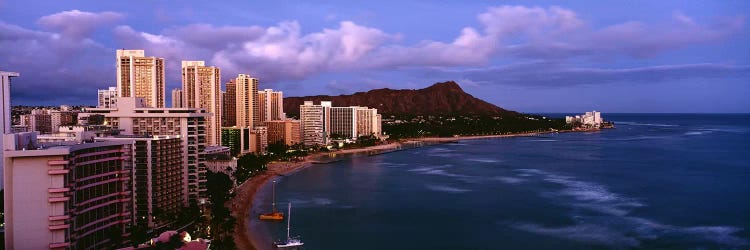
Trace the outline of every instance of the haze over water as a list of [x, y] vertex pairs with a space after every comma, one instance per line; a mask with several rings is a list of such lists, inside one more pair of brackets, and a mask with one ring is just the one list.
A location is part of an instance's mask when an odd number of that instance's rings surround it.
[[[608, 115], [604, 117], [616, 122], [617, 128], [596, 133], [567, 133], [528, 137], [461, 141], [372, 156], [355, 156], [330, 164], [314, 166], [280, 179], [277, 185], [277, 199], [284, 208], [287, 201], [293, 202], [292, 235], [302, 235], [306, 249], [509, 249], [652, 248], [750, 248], [750, 127], [750, 115]], [[285, 224], [261, 223], [252, 218], [251, 227], [267, 229], [274, 239], [285, 237]], [[270, 205], [270, 185], [266, 185], [253, 210], [253, 216]]]

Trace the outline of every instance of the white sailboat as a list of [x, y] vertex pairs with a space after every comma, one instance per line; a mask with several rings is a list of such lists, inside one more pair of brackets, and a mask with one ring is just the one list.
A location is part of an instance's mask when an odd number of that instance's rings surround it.
[[287, 228], [287, 238], [285, 242], [276, 242], [275, 245], [277, 249], [295, 249], [305, 244], [299, 239], [299, 236], [295, 237], [290, 237], [290, 232], [291, 210], [291, 203], [289, 203], [288, 206], [287, 223], [288, 221]]

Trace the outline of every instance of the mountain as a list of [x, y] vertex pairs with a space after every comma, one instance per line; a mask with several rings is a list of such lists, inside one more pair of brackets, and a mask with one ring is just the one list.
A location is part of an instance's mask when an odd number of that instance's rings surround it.
[[514, 111], [509, 111], [474, 97], [466, 92], [454, 81], [438, 83], [426, 88], [415, 90], [376, 89], [365, 92], [358, 92], [351, 95], [327, 96], [323, 95], [300, 97], [290, 97], [284, 98], [284, 110], [291, 116], [298, 116], [300, 106], [305, 101], [313, 101], [317, 105], [322, 101], [332, 101], [333, 106], [364, 106], [378, 109], [378, 113], [386, 115], [447, 115], [462, 114], [512, 116], [519, 115]]

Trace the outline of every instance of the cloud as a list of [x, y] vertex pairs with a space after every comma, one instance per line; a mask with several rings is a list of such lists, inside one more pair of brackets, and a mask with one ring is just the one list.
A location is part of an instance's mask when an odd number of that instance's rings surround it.
[[68, 38], [76, 40], [87, 38], [93, 33], [93, 31], [102, 26], [111, 24], [124, 18], [122, 14], [114, 12], [88, 12], [76, 10], [72, 10], [70, 11], [65, 11], [42, 17], [38, 19], [37, 23], [44, 28], [52, 31], [56, 31]]
[[712, 64], [698, 64], [670, 65], [617, 69], [587, 68], [571, 67], [560, 63], [544, 61], [540, 62], [515, 64], [506, 66], [461, 70], [436, 70], [433, 74], [440, 74], [449, 77], [462, 77], [479, 83], [493, 83], [507, 85], [532, 86], [553, 86], [562, 87], [576, 85], [592, 85], [618, 83], [648, 83], [696, 78], [729, 78], [750, 77], [750, 65]]

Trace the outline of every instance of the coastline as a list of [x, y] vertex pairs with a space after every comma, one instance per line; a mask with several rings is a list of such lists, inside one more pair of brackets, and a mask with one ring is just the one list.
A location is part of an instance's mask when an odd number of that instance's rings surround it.
[[239, 186], [235, 190], [235, 196], [230, 203], [230, 210], [237, 220], [234, 233], [235, 242], [238, 249], [260, 249], [262, 237], [255, 232], [251, 232], [248, 227], [250, 219], [249, 214], [254, 199], [260, 188], [264, 185], [272, 178], [279, 175], [287, 175], [305, 168], [312, 166], [316, 163], [328, 163], [320, 160], [325, 157], [333, 159], [340, 156], [359, 153], [370, 152], [387, 152], [397, 150], [403, 147], [413, 148], [428, 145], [453, 142], [463, 140], [491, 139], [496, 138], [519, 137], [533, 136], [552, 133], [577, 132], [587, 132], [600, 131], [598, 130], [572, 130], [535, 132], [499, 135], [469, 136], [447, 137], [431, 137], [407, 139], [402, 141], [362, 148], [348, 149], [330, 152], [322, 152], [306, 156], [303, 161], [297, 162], [273, 162], [268, 165], [268, 169], [265, 173], [251, 178]]

